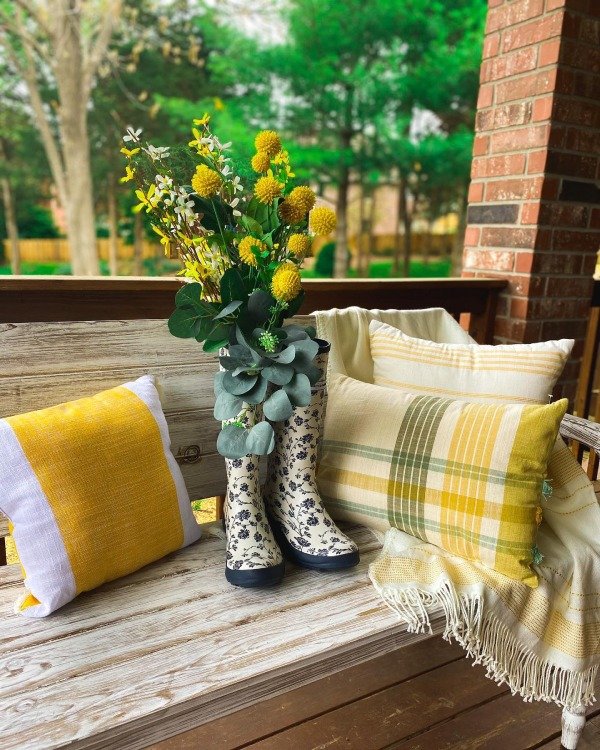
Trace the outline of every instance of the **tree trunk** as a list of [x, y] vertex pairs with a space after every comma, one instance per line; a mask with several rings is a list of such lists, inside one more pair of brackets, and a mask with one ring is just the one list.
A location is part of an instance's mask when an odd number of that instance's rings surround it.
[[134, 276], [142, 276], [143, 239], [143, 225], [141, 212], [137, 212], [134, 217]]
[[347, 219], [349, 186], [350, 176], [348, 166], [343, 165], [340, 170], [337, 202], [336, 206], [337, 222], [335, 237], [334, 276], [336, 278], [346, 278], [348, 269]]
[[0, 182], [1, 186], [6, 228], [9, 242], [11, 257], [11, 270], [12, 274], [17, 275], [21, 272], [19, 239], [14, 201], [11, 186], [7, 177], [1, 177]]
[[408, 209], [408, 185], [405, 177], [400, 177], [400, 208], [404, 227], [403, 258], [403, 273], [404, 277], [408, 278], [410, 274], [410, 261], [412, 246], [412, 217]]
[[376, 185], [371, 188], [371, 196], [369, 220], [368, 251], [369, 260], [375, 255], [376, 245], [376, 237], [377, 215], [377, 196], [378, 186]]
[[366, 210], [367, 197], [365, 185], [364, 174], [361, 173], [360, 178], [359, 220], [358, 223], [357, 248], [358, 253], [357, 262], [357, 272], [359, 277], [365, 277], [367, 265], [366, 261], [366, 227], [367, 225]]
[[353, 129], [352, 124], [354, 91], [351, 86], [346, 86], [343, 121], [340, 136], [340, 161], [338, 185], [337, 210], [336, 244], [334, 263], [334, 278], [343, 278], [347, 277], [348, 265], [347, 219], [348, 205], [348, 198], [350, 182], [350, 169], [348, 165], [348, 155], [351, 150]]
[[73, 275], [99, 275], [99, 267], [95, 228], [92, 175], [87, 116], [88, 97], [83, 73], [85, 65], [82, 52], [80, 11], [75, 4], [65, 16], [62, 25], [62, 37], [56, 49], [55, 75], [59, 97], [59, 123], [68, 195], [66, 208], [67, 224], [67, 234], [72, 262]]
[[392, 277], [397, 277], [399, 274], [401, 242], [401, 233], [400, 229], [403, 215], [403, 204], [404, 206], [402, 180], [400, 179], [398, 183], [398, 188], [397, 213], [395, 226], [393, 254], [392, 273]]
[[465, 185], [461, 198], [458, 215], [458, 223], [457, 230], [453, 246], [451, 270], [451, 275], [456, 276], [460, 275], [462, 267], [462, 262], [464, 247], [464, 237], [466, 229], [468, 200], [468, 186]]
[[107, 188], [107, 206], [109, 235], [108, 250], [108, 258], [109, 272], [111, 276], [118, 276], [118, 234], [117, 205], [114, 178], [113, 174], [109, 174]]

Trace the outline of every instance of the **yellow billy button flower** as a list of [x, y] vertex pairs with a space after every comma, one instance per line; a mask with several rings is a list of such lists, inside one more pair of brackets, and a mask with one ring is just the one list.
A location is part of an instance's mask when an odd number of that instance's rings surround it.
[[191, 184], [195, 192], [200, 196], [205, 198], [209, 198], [217, 194], [222, 184], [222, 178], [218, 173], [201, 163], [196, 169], [196, 171], [191, 180]]
[[259, 252], [264, 251], [267, 247], [265, 243], [251, 236], [246, 236], [239, 242], [238, 249], [238, 253], [241, 260], [248, 265], [255, 267], [257, 267], [258, 263], [256, 258], [252, 250], [253, 247], [258, 249]]
[[298, 204], [292, 203], [286, 198], [279, 206], [279, 214], [282, 220], [285, 224], [292, 225], [301, 221], [304, 217], [306, 212]]
[[311, 239], [308, 235], [302, 234], [292, 234], [289, 238], [287, 245], [287, 248], [290, 253], [301, 259], [307, 255], [311, 247]]
[[309, 224], [311, 231], [318, 235], [325, 236], [330, 234], [336, 229], [336, 217], [335, 213], [332, 209], [325, 207], [316, 207], [310, 212]]
[[276, 156], [281, 150], [281, 141], [277, 132], [270, 130], [263, 130], [258, 133], [255, 138], [255, 144], [256, 150], [266, 152], [271, 157]]
[[254, 189], [254, 194], [261, 203], [265, 204], [269, 204], [281, 194], [283, 186], [273, 175], [268, 175], [258, 179]]
[[251, 165], [253, 170], [258, 173], [266, 172], [270, 169], [271, 161], [270, 156], [264, 151], [258, 151], [253, 157], [251, 161]]
[[316, 199], [315, 194], [311, 188], [307, 186], [298, 186], [292, 190], [288, 198], [286, 199], [302, 208], [305, 214], [309, 212], [314, 207]]
[[297, 297], [301, 290], [301, 280], [299, 272], [295, 264], [290, 262], [284, 262], [276, 270], [273, 275], [271, 286], [272, 293], [275, 299], [281, 302], [289, 302]]

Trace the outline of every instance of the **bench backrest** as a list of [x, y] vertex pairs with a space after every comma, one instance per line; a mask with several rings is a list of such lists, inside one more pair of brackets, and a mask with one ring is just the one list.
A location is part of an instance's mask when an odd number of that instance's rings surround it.
[[[222, 494], [225, 489], [224, 461], [216, 452], [215, 445], [219, 425], [213, 418], [213, 377], [218, 364], [216, 355], [206, 354], [195, 340], [177, 339], [170, 335], [165, 320], [123, 320], [115, 321], [39, 323], [0, 323], [0, 418], [53, 405], [97, 393], [150, 373], [156, 376], [161, 389], [161, 396], [170, 431], [173, 451], [182, 469], [191, 498], [198, 499]], [[300, 317], [297, 321], [306, 325], [315, 323], [312, 317]], [[131, 454], [143, 448], [131, 445]]]

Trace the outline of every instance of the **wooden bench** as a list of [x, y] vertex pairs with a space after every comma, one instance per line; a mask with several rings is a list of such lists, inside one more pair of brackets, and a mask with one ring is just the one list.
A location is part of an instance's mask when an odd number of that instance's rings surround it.
[[[354, 665], [358, 665], [429, 636], [407, 634], [374, 593], [365, 573], [381, 547], [369, 530], [355, 526], [348, 531], [360, 545], [362, 557], [359, 568], [330, 576], [289, 567], [282, 587], [259, 592], [231, 587], [224, 579], [224, 540], [207, 535], [197, 544], [125, 578], [84, 595], [45, 620], [32, 621], [9, 613], [22, 583], [18, 565], [0, 567], [0, 747], [5, 748], [143, 748]], [[177, 283], [171, 280], [72, 280], [14, 280], [0, 281], [0, 417], [95, 393], [150, 372], [160, 377], [173, 446], [193, 499], [222, 494], [225, 486], [224, 463], [213, 447], [218, 427], [212, 416], [212, 381], [217, 358], [204, 354], [196, 342], [172, 339], [164, 325]], [[471, 314], [471, 329], [481, 341], [489, 340], [496, 296], [503, 283], [454, 279], [452, 284], [437, 286], [426, 280], [420, 292], [414, 282], [372, 286], [372, 282], [307, 284], [306, 314], [320, 307], [359, 304], [374, 307], [448, 306], [454, 314]], [[434, 619], [434, 631], [442, 626], [440, 615]]]

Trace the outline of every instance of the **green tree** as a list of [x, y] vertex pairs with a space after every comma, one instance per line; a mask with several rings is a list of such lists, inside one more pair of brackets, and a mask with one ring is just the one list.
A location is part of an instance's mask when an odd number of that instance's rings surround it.
[[278, 80], [285, 106], [281, 114], [284, 125], [305, 145], [304, 156], [319, 181], [336, 183], [338, 191], [336, 210], [338, 218], [334, 276], [345, 276], [347, 269], [347, 214], [350, 183], [358, 162], [360, 150], [359, 135], [367, 134], [375, 118], [392, 93], [392, 80], [386, 73], [403, 58], [401, 4], [395, 0], [293, 0], [286, 14], [289, 38], [285, 42], [265, 52], [264, 65]]

